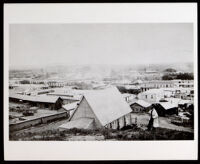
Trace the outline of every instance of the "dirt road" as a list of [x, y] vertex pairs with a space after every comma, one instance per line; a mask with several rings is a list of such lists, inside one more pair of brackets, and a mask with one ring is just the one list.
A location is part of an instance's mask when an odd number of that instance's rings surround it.
[[[164, 128], [175, 130], [190, 132], [194, 132], [194, 131], [191, 127], [187, 127], [179, 126], [172, 124], [170, 119], [166, 117], [159, 117], [159, 127]], [[146, 126], [148, 125], [150, 116], [147, 114], [139, 114], [135, 113], [132, 115], [132, 119], [135, 120], [135, 118], [137, 118], [136, 121], [137, 119], [137, 124], [142, 125], [143, 125], [144, 128], [148, 128]]]

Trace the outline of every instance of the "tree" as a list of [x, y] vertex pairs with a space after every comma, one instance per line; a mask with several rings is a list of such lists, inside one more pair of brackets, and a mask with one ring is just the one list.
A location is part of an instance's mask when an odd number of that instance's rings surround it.
[[30, 84], [30, 81], [28, 80], [23, 80], [19, 82], [22, 84]]
[[175, 74], [171, 73], [173, 74], [166, 74], [162, 76], [162, 80], [172, 80], [176, 79], [187, 80], [193, 80], [194, 78], [192, 73], [183, 73]]
[[165, 72], [178, 72], [174, 69], [172, 68], [168, 68], [163, 71]]
[[181, 73], [177, 75], [177, 79], [186, 80], [193, 80], [194, 78], [192, 73]]
[[171, 76], [167, 74], [168, 75], [163, 75], [162, 80], [171, 80], [175, 79]]

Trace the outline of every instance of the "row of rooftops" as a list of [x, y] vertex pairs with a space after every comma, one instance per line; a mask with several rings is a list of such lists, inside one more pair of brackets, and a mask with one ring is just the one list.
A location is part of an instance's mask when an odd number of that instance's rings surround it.
[[194, 80], [187, 80], [175, 79], [173, 80], [151, 80], [147, 81], [137, 80], [132, 83], [136, 84], [149, 83], [183, 83], [181, 84], [185, 83], [183, 84], [192, 83], [193, 83]]
[[[56, 92], [50, 93], [48, 95], [36, 96], [32, 96], [22, 95], [14, 93], [10, 93], [8, 97], [13, 98], [21, 100], [36, 102], [43, 102], [50, 103], [54, 103], [56, 102], [58, 98], [65, 99], [70, 99], [77, 100], [77, 101], [81, 100], [83, 95], [85, 96], [87, 95], [91, 101], [92, 102], [93, 100], [95, 104], [96, 101], [96, 103], [100, 101], [99, 99], [101, 99], [105, 96], [107, 96], [104, 94], [109, 94], [110, 96], [110, 101], [113, 103], [117, 103], [117, 101], [114, 102], [114, 99], [115, 95], [105, 91], [110, 89], [105, 89], [107, 90], [99, 90], [96, 92], [97, 90], [75, 90], [71, 91], [71, 96], [69, 96], [69, 92], [61, 92], [61, 90]], [[181, 104], [188, 103], [190, 102], [187, 100], [182, 100], [180, 99], [175, 102], [175, 98], [172, 99], [167, 102], [158, 102], [167, 108], [167, 106], [173, 106], [170, 104], [176, 104], [177, 107], [177, 103]], [[136, 100], [134, 103], [137, 103], [142, 106], [146, 107], [150, 106], [149, 103], [143, 100]], [[159, 92], [164, 89], [156, 89], [152, 90], [145, 91], [147, 92], [151, 92], [155, 90], [157, 91], [155, 92]], [[98, 99], [94, 98], [100, 93], [103, 96]], [[131, 94], [122, 94], [121, 98], [122, 97], [129, 95]], [[76, 95], [74, 98], [74, 94], [76, 93]], [[74, 103], [72, 106], [74, 105], [75, 107]], [[116, 87], [115, 89], [117, 89]], [[167, 89], [169, 89], [168, 87]], [[174, 89], [173, 87], [172, 89]], [[132, 103], [134, 102], [130, 102]], [[130, 103], [129, 104], [130, 106]]]
[[18, 94], [14, 93], [10, 93], [9, 96], [9, 98], [12, 98], [25, 101], [36, 102], [51, 103], [55, 103], [59, 98], [60, 97], [54, 96], [31, 96]]
[[[176, 98], [170, 98], [165, 100], [167, 100], [167, 102], [160, 102], [156, 104], [159, 104], [166, 110], [174, 108], [177, 108], [179, 104], [180, 105], [189, 104], [193, 104], [193, 101], [189, 100], [184, 100]], [[152, 104], [147, 102], [143, 100], [139, 100], [135, 99], [135, 100], [128, 103], [130, 107], [131, 106], [134, 104], [137, 104], [145, 108], [151, 107]], [[68, 104], [62, 106], [65, 110], [70, 111], [75, 109], [79, 104], [79, 102], [76, 102]]]
[[150, 89], [146, 91], [140, 93], [143, 94], [152, 94], [161, 93], [166, 91], [175, 92], [180, 91], [184, 92], [192, 90], [195, 90], [192, 88], [188, 88], [176, 87], [174, 88], [165, 88], [151, 89]]
[[[71, 110], [75, 109], [70, 117], [70, 122], [61, 126], [64, 128], [68, 127], [66, 128], [74, 127], [74, 124], [80, 125], [82, 127], [83, 123], [85, 128], [86, 124], [88, 124], [87, 119], [88, 118], [82, 117], [80, 118], [82, 119], [86, 119], [86, 122], [84, 121], [79, 122], [80, 119], [76, 120], [73, 120], [74, 115], [76, 115], [76, 111], [79, 110], [78, 105], [82, 103], [82, 101], [86, 101], [93, 112], [98, 119], [102, 126], [105, 126], [114, 121], [132, 112], [132, 110], [130, 106], [136, 103], [146, 108], [151, 106], [152, 104], [149, 103], [143, 100], [134, 99], [136, 100], [129, 103], [128, 103], [124, 100], [122, 94], [116, 89], [118, 88], [108, 88], [110, 89], [94, 91], [96, 90], [84, 93], [83, 97], [79, 103], [68, 104], [62, 107], [67, 110]], [[167, 102], [159, 102], [160, 105], [166, 110], [173, 108], [178, 108], [177, 104], [176, 104], [169, 101]], [[181, 102], [183, 100], [181, 100], [180, 99], [180, 103], [184, 103], [186, 102]]]
[[[191, 100], [186, 100], [175, 98], [166, 98], [166, 100], [165, 98], [166, 102], [157, 102], [154, 104], [159, 104], [166, 110], [174, 108], [178, 108], [179, 105], [189, 104], [193, 104], [194, 102]], [[136, 100], [129, 102], [129, 105], [138, 104], [143, 107], [147, 108], [151, 106], [152, 104], [147, 102], [143, 100]]]

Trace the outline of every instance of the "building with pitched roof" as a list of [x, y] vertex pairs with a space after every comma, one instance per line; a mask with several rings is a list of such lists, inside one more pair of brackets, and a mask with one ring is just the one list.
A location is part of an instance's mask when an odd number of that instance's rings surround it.
[[[70, 118], [70, 122], [69, 122], [65, 125], [60, 126], [63, 127], [68, 127], [72, 128], [71, 125], [71, 121], [76, 122], [81, 122], [83, 121], [79, 121], [84, 119], [84, 122], [88, 122], [92, 125], [86, 125], [90, 128], [108, 128], [119, 129], [127, 125], [131, 124], [131, 116], [130, 114], [132, 111], [130, 107], [123, 98], [121, 94], [118, 90], [117, 88], [108, 88], [110, 89], [100, 90], [95, 90], [88, 92], [83, 95], [82, 99], [79, 104]], [[74, 123], [74, 127], [80, 127], [80, 126]], [[91, 123], [91, 119], [93, 120]]]
[[165, 95], [162, 89], [151, 89], [149, 90], [138, 94], [138, 98], [147, 102], [151, 103], [160, 102], [158, 101], [166, 96], [163, 95]]
[[37, 106], [41, 108], [48, 108], [54, 110], [60, 109], [62, 106], [62, 101], [63, 101], [60, 97], [48, 96], [45, 95], [41, 96], [31, 96], [16, 94], [12, 93], [14, 94], [9, 94], [9, 99], [10, 101], [19, 102], [28, 103], [33, 106]]
[[151, 106], [151, 104], [143, 100], [136, 100], [129, 103], [129, 104], [131, 108], [133, 113], [146, 112], [148, 112], [150, 110]]
[[160, 102], [158, 103], [152, 104], [152, 108], [153, 106], [156, 110], [159, 116], [173, 115], [174, 114], [178, 115], [178, 104], [169, 102]]
[[75, 102], [67, 104], [66, 104], [61, 107], [66, 111], [68, 111], [69, 115], [71, 116], [76, 108], [78, 106], [79, 102]]

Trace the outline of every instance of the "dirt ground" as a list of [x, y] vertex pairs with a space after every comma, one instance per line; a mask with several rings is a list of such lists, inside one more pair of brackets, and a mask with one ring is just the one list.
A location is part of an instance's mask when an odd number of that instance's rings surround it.
[[[194, 131], [191, 127], [187, 127], [179, 126], [172, 124], [170, 119], [167, 117], [159, 117], [159, 127], [164, 128], [175, 130], [190, 132], [194, 132]], [[140, 128], [147, 129], [147, 127], [149, 120], [150, 116], [147, 114], [146, 113], [142, 114], [135, 113], [133, 114], [132, 115], [132, 120], [134, 120], [133, 123], [135, 120], [135, 118], [137, 118], [136, 121], [137, 119], [137, 124], [140, 126], [142, 127]]]
[[101, 141], [105, 140], [105, 137], [102, 135], [84, 135], [72, 136], [72, 135], [68, 137], [67, 136], [65, 140], [68, 141]]
[[42, 133], [43, 131], [50, 130], [54, 130], [56, 129], [61, 125], [69, 121], [67, 120], [69, 119], [63, 119], [65, 120], [60, 120], [46, 124], [41, 124], [36, 126], [21, 130], [13, 132], [12, 134], [18, 134], [26, 132], [30, 132], [34, 133], [36, 132], [40, 132]]
[[[58, 127], [63, 124], [69, 121], [67, 120], [69, 119], [63, 119], [65, 120], [61, 120], [46, 124], [43, 124], [33, 127], [18, 131], [12, 133], [12, 135], [20, 135], [24, 133], [39, 133], [39, 134], [49, 130], [58, 130]], [[75, 135], [71, 134], [67, 134], [64, 140], [69, 141], [92, 141], [111, 140], [116, 140], [114, 139], [105, 139], [105, 137], [103, 135], [99, 134], [93, 134], [85, 135], [77, 134]], [[160, 128], [163, 128], [172, 130], [176, 130], [186, 132], [192, 132], [193, 134], [193, 129], [188, 127], [177, 126], [169, 122], [171, 120], [165, 117], [160, 117], [159, 120]], [[134, 120], [134, 118], [137, 117], [137, 122], [140, 128], [146, 131], [149, 118], [148, 114], [135, 114], [132, 116]]]
[[[37, 111], [33, 116], [24, 116], [22, 112], [22, 111], [31, 108], [29, 107], [32, 107], [27, 104], [22, 104], [13, 102], [9, 102], [9, 115], [16, 117], [18, 117], [22, 118], [22, 120], [16, 119], [10, 119], [9, 122], [12, 123], [20, 122], [24, 120], [29, 120], [34, 119], [40, 117], [48, 116], [49, 115], [58, 113], [63, 112], [65, 111], [63, 109], [57, 110], [51, 110], [47, 108], [39, 109]], [[20, 112], [19, 110], [20, 108]]]

